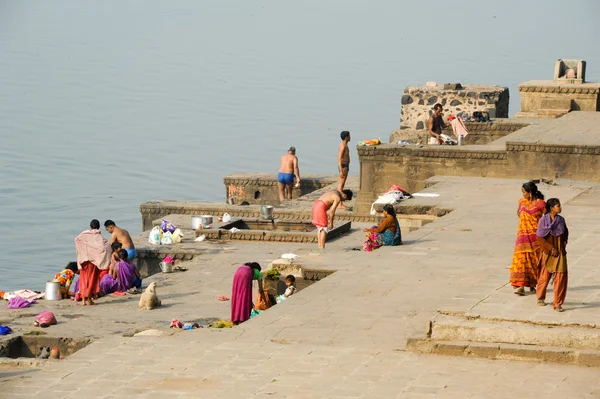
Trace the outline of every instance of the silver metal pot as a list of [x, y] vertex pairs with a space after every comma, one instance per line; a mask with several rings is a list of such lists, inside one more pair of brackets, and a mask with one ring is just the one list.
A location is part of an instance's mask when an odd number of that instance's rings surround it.
[[172, 273], [173, 271], [173, 262], [160, 262], [159, 265], [163, 273]]
[[58, 282], [47, 281], [46, 285], [45, 298], [47, 300], [55, 301], [63, 299], [62, 298], [60, 291], [60, 283]]
[[264, 206], [261, 206], [260, 211], [261, 217], [264, 219], [273, 219], [273, 206], [266, 205], [262, 205]]

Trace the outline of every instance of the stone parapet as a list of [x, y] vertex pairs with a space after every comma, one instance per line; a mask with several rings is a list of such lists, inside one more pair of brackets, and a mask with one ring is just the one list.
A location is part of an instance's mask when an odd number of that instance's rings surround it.
[[547, 81], [530, 81], [522, 83], [518, 87], [521, 97], [520, 112], [515, 115], [515, 117], [546, 117], [554, 118], [559, 117], [570, 111], [600, 111], [600, 83], [564, 84], [545, 80]]
[[[496, 140], [527, 126], [529, 123], [515, 121], [511, 119], [498, 119], [491, 122], [465, 122], [465, 126], [470, 133], [464, 139], [464, 145], [484, 145]], [[412, 144], [422, 143], [423, 144], [427, 143], [429, 134], [426, 130], [406, 129], [400, 129], [391, 133], [389, 139], [389, 144], [395, 144], [402, 140], [408, 141]], [[443, 130], [443, 133], [455, 138], [452, 128], [449, 127]]]
[[[221, 216], [226, 212], [235, 218], [261, 218], [259, 206], [235, 206], [224, 204], [196, 202], [155, 201], [141, 204], [140, 209], [142, 216], [142, 230], [146, 231], [159, 224], [162, 218], [166, 218], [177, 226], [191, 226], [191, 215], [202, 215]], [[401, 226], [411, 229], [415, 229], [434, 220], [436, 216], [442, 216], [447, 211], [431, 207], [406, 207], [397, 205], [399, 222]], [[274, 218], [285, 220], [312, 220], [311, 208], [275, 208], [273, 214]], [[336, 220], [360, 223], [380, 223], [381, 215], [372, 215], [368, 213], [369, 208], [366, 213], [357, 213], [339, 209], [336, 213]]]
[[[227, 176], [223, 179], [226, 188], [225, 197], [226, 202], [234, 204], [240, 204], [245, 201], [249, 204], [262, 204], [275, 205], [280, 203], [278, 189], [277, 174], [273, 173], [235, 173]], [[338, 176], [334, 175], [301, 175], [301, 187], [292, 189], [293, 198], [297, 198], [334, 183], [338, 182]]]
[[509, 94], [508, 88], [496, 86], [474, 85], [466, 85], [460, 90], [447, 90], [442, 86], [412, 86], [406, 88], [402, 97], [402, 112], [400, 128], [407, 128], [419, 130], [426, 130], [429, 117], [433, 106], [437, 103], [442, 104], [444, 115], [457, 114], [462, 111], [471, 114], [475, 111], [487, 111], [495, 118], [508, 118]]

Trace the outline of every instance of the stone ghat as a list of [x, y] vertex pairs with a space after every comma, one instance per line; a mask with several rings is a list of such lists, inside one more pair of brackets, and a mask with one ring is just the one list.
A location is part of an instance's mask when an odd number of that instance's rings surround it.
[[[191, 217], [195, 215], [210, 215], [216, 217], [221, 216], [225, 213], [229, 213], [233, 218], [260, 218], [260, 206], [253, 205], [247, 206], [239, 206], [215, 203], [163, 201], [152, 201], [140, 205], [143, 223], [143, 230], [148, 230], [161, 223], [163, 218], [169, 220], [177, 226], [191, 228]], [[413, 230], [417, 229], [450, 211], [449, 209], [442, 209], [432, 205], [415, 205], [402, 203], [395, 205], [401, 227]], [[284, 220], [312, 220], [311, 208], [282, 208], [274, 207], [273, 218]], [[380, 223], [381, 214], [373, 215], [368, 214], [371, 203], [366, 213], [360, 214], [345, 210], [336, 211], [336, 220], [363, 223]], [[382, 208], [378, 205], [375, 209], [380, 213]]]

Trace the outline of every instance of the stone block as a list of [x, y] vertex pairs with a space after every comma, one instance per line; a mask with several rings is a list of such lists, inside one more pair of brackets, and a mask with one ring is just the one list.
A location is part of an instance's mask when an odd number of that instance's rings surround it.
[[492, 359], [496, 358], [500, 349], [499, 344], [489, 343], [471, 343], [465, 350], [465, 356], [471, 356]]

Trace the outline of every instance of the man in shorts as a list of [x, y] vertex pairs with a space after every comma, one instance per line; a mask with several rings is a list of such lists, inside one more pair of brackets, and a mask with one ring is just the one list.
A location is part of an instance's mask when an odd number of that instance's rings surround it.
[[137, 254], [136, 250], [130, 235], [128, 231], [117, 226], [114, 221], [110, 220], [106, 220], [104, 224], [106, 231], [111, 234], [109, 245], [117, 241], [122, 244], [122, 249], [126, 250], [128, 254], [128, 259], [131, 263]]
[[293, 146], [288, 149], [287, 154], [281, 157], [281, 162], [278, 177], [278, 185], [280, 201], [284, 201], [286, 199], [292, 199], [292, 191], [294, 183], [294, 176], [296, 180], [295, 186], [299, 188], [300, 182], [298, 160], [295, 154], [296, 150]]
[[313, 204], [312, 211], [312, 224], [317, 227], [318, 243], [318, 248], [324, 249], [328, 231], [333, 229], [334, 218], [337, 207], [344, 201], [351, 200], [353, 196], [352, 190], [346, 189], [341, 192], [335, 190], [326, 192]]

